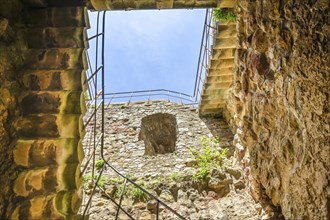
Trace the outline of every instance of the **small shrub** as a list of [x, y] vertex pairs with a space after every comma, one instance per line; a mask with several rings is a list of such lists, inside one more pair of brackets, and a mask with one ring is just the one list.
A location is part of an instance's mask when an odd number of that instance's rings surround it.
[[140, 189], [136, 187], [134, 187], [131, 191], [131, 196], [132, 198], [135, 202], [140, 201], [144, 201], [146, 198], [146, 193]]
[[221, 168], [223, 159], [227, 154], [228, 149], [218, 149], [219, 142], [219, 138], [207, 138], [206, 136], [202, 136], [200, 142], [202, 146], [202, 150], [203, 151], [199, 152], [191, 148], [188, 150], [192, 153], [196, 160], [196, 165], [193, 166], [197, 169], [197, 171], [193, 177], [195, 178], [193, 179], [206, 179], [212, 167], [213, 168]]
[[[115, 191], [114, 196], [116, 198], [120, 198], [121, 194], [122, 195], [124, 188], [124, 184], [123, 183], [121, 184], [118, 186], [117, 185], [117, 190]], [[125, 196], [126, 192], [126, 190], [124, 193]]]
[[170, 179], [174, 181], [177, 181], [181, 180], [182, 176], [181, 174], [177, 172], [174, 172], [170, 174]]
[[98, 170], [102, 169], [102, 168], [104, 165], [104, 160], [102, 159], [98, 160], [97, 160], [95, 164], [96, 169]]
[[215, 8], [214, 10], [213, 8], [213, 19], [216, 20], [221, 21], [219, 22], [230, 21], [236, 21], [236, 16], [234, 12], [232, 10], [226, 9]]
[[200, 180], [206, 179], [209, 173], [209, 168], [204, 167], [200, 167], [193, 177], [193, 179]]
[[[110, 178], [108, 176], [104, 175], [102, 175], [99, 180], [98, 183], [99, 186], [103, 188], [105, 188], [105, 184], [109, 183], [110, 182]], [[96, 179], [97, 181], [97, 178]]]
[[[92, 180], [97, 181], [98, 177], [97, 175], [94, 175], [94, 179], [93, 180], [92, 174], [90, 171], [88, 174], [87, 172], [87, 174], [83, 176], [83, 186], [86, 190], [88, 188], [89, 180], [90, 182]], [[105, 175], [101, 175], [100, 180], [99, 178], [98, 184], [100, 187], [105, 188], [105, 185], [110, 182], [110, 180], [109, 176], [108, 176], [104, 174]]]
[[92, 173], [90, 172], [86, 174], [83, 176], [83, 188], [86, 189], [88, 188], [89, 180], [90, 182], [93, 178], [92, 177]]

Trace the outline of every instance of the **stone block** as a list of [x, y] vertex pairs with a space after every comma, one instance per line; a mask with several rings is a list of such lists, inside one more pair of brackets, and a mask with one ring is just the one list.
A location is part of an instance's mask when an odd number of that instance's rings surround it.
[[23, 76], [23, 84], [26, 89], [34, 91], [46, 90], [48, 91], [67, 90], [78, 91], [82, 91], [82, 81], [85, 80], [81, 78], [85, 75], [85, 71], [82, 69], [74, 69], [70, 70], [30, 70], [26, 72]]
[[34, 197], [28, 200], [26, 200], [20, 203], [16, 208], [13, 213], [11, 217], [11, 219], [52, 219], [64, 220], [65, 218], [61, 213], [56, 210], [55, 203], [55, 194], [48, 194], [50, 195], [38, 196]]
[[81, 27], [56, 27], [58, 28], [50, 27], [44, 28], [32, 28], [27, 31], [27, 42], [29, 48], [81, 48], [85, 47], [85, 43], [84, 39], [86, 39], [85, 32], [85, 28]]
[[219, 197], [223, 197], [229, 193], [230, 191], [229, 185], [229, 181], [228, 179], [222, 180], [215, 178], [211, 178], [209, 182], [208, 183], [208, 187], [213, 190], [217, 193]]
[[81, 218], [76, 218], [78, 210], [82, 202], [82, 196], [80, 191], [71, 190], [69, 191], [61, 191], [57, 193], [50, 194], [46, 194], [41, 196], [35, 196], [29, 199], [22, 202], [17, 206], [12, 215], [11, 219], [44, 219], [54, 219], [58, 220], [71, 219], [79, 219]]
[[54, 7], [52, 8], [32, 8], [28, 10], [25, 15], [25, 21], [29, 24], [33, 24], [34, 27], [85, 27], [87, 24], [85, 14], [86, 12], [84, 7]]
[[49, 70], [54, 69], [85, 69], [85, 64], [83, 56], [84, 52], [84, 49], [60, 48], [58, 49], [30, 49], [26, 52], [25, 59], [25, 65], [30, 69], [45, 69]]
[[20, 140], [17, 142], [13, 152], [14, 158], [15, 163], [20, 166], [31, 168], [38, 167], [42, 167], [52, 165], [57, 165], [73, 163], [80, 163], [82, 159], [81, 152], [81, 144], [79, 139], [55, 139], [51, 140], [47, 139], [48, 140]]
[[80, 163], [73, 163], [57, 166], [52, 166], [41, 168], [27, 170], [20, 173], [14, 183], [13, 190], [16, 196], [29, 197], [35, 195], [43, 195], [48, 193], [57, 192], [63, 190], [67, 190], [78, 189], [81, 183], [80, 172]]
[[208, 76], [209, 75], [216, 76], [226, 75], [230, 73], [232, 76], [234, 72], [234, 66], [230, 66], [228, 67], [221, 67], [217, 69], [212, 69], [212, 68], [208, 70], [209, 72]]
[[211, 60], [211, 64], [210, 68], [211, 70], [214, 69], [220, 69], [225, 68], [234, 67], [234, 58], [229, 58], [231, 59], [223, 59], [215, 60]]
[[[235, 49], [233, 48], [227, 48], [223, 49], [213, 49], [212, 59], [219, 59], [234, 58], [235, 54]], [[230, 73], [233, 74], [233, 73], [234, 72]]]
[[43, 138], [43, 137], [48, 138], [76, 138], [81, 137], [84, 135], [81, 115], [68, 114], [70, 115], [36, 115], [24, 117], [19, 118], [16, 122], [15, 125], [19, 137], [24, 139]]
[[233, 8], [237, 5], [236, 0], [219, 0], [217, 3], [217, 8]]
[[214, 45], [214, 49], [224, 49], [231, 48], [235, 49], [236, 47], [236, 40], [237, 40], [236, 36], [232, 36], [234, 37], [224, 38], [217, 38], [215, 43]]
[[80, 103], [82, 92], [80, 91], [43, 91], [41, 92], [30, 92], [25, 95], [21, 102], [22, 109], [23, 115], [36, 114], [44, 113], [53, 114], [82, 114], [82, 106], [81, 108]]
[[231, 37], [236, 38], [237, 34], [236, 25], [237, 24], [233, 22], [233, 23], [226, 24], [222, 24], [218, 25], [218, 33], [217, 38], [224, 37]]

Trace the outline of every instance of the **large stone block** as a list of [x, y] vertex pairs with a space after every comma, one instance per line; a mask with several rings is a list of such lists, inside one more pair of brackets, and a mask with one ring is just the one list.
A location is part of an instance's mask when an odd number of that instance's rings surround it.
[[32, 28], [27, 31], [27, 42], [29, 48], [81, 48], [85, 47], [85, 43], [84, 39], [86, 39], [85, 33], [86, 33], [83, 27], [56, 27], [58, 28], [50, 27], [44, 28]]
[[51, 8], [44, 8], [38, 9], [34, 8], [27, 10], [25, 16], [25, 20], [28, 24], [32, 24], [36, 27], [74, 27], [72, 26], [79, 27], [83, 27], [88, 25], [86, 21], [86, 15], [84, 7], [55, 7]]
[[15, 181], [13, 190], [16, 196], [21, 197], [30, 197], [36, 195], [43, 195], [49, 193], [57, 192], [63, 190], [67, 190], [78, 189], [81, 183], [80, 170], [80, 163], [73, 163], [71, 164], [66, 164], [58, 166], [52, 166], [41, 168], [27, 170], [20, 173]]
[[176, 147], [177, 133], [177, 124], [175, 116], [167, 113], [155, 113], [157, 114], [150, 115], [142, 118], [141, 123], [141, 130], [139, 136], [139, 140], [144, 140], [145, 146], [145, 155], [151, 155], [169, 153], [174, 152]]
[[234, 58], [230, 58], [228, 59], [223, 59], [215, 60], [211, 60], [211, 64], [210, 68], [211, 70], [215, 69], [219, 69], [233, 67], [235, 66], [234, 62]]
[[85, 78], [85, 71], [82, 69], [74, 69], [70, 70], [30, 70], [25, 73], [23, 77], [23, 83], [24, 87], [28, 90], [36, 91], [45, 90], [50, 91], [65, 90], [82, 91], [82, 82]]
[[30, 92], [21, 100], [22, 111], [24, 115], [35, 114], [45, 113], [52, 114], [81, 114], [84, 108], [79, 105], [81, 99], [82, 91], [43, 91], [41, 92]]
[[82, 159], [81, 156], [82, 151], [82, 147], [79, 139], [55, 139], [51, 140], [47, 139], [42, 140], [20, 140], [17, 142], [13, 152], [14, 158], [15, 163], [20, 166], [31, 168], [38, 167], [42, 167], [52, 165], [58, 165], [72, 163], [80, 163]]
[[28, 200], [26, 200], [20, 203], [16, 208], [11, 217], [11, 219], [15, 220], [24, 219], [54, 219], [63, 220], [66, 218], [61, 213], [56, 210], [55, 201], [55, 194], [49, 194], [51, 195], [37, 196]]
[[82, 116], [79, 114], [69, 114], [67, 115], [36, 115], [24, 117], [19, 118], [16, 122], [15, 127], [16, 125], [17, 132], [20, 138], [28, 139], [35, 138], [41, 138], [45, 137], [50, 138], [74, 138], [83, 137], [84, 134], [83, 129], [83, 125]]
[[84, 49], [60, 48], [58, 49], [29, 49], [25, 56], [25, 65], [30, 69], [43, 69], [47, 70], [56, 69], [86, 69], [85, 62], [84, 53]]
[[54, 219], [58, 220], [65, 219], [77, 219], [76, 214], [82, 202], [81, 192], [76, 190], [72, 190], [68, 191], [60, 191], [57, 193], [47, 194], [40, 196], [36, 196], [31, 198], [27, 200], [23, 200], [16, 208], [11, 217], [11, 219], [17, 220], [20, 219], [30, 219], [39, 220]]

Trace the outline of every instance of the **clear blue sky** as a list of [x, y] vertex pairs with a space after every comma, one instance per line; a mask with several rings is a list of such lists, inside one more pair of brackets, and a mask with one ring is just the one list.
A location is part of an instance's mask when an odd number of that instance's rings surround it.
[[[185, 93], [192, 95], [194, 84], [203, 26], [205, 13], [205, 10], [155, 10], [133, 11], [107, 11], [106, 23], [105, 59], [106, 85], [105, 92], [117, 92], [137, 90], [156, 89], [167, 89]], [[88, 32], [90, 37], [95, 32], [96, 13], [89, 13], [91, 28]], [[95, 41], [90, 41], [90, 47], [92, 50]], [[94, 52], [90, 51], [92, 61]]]

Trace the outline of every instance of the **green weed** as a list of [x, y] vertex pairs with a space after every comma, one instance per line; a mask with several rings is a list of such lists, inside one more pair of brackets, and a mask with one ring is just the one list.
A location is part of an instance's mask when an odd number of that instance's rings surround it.
[[174, 173], [171, 173], [169, 177], [170, 177], [170, 179], [174, 181], [178, 181], [182, 179], [182, 175], [181, 174], [177, 172], [172, 172]]
[[[89, 181], [93, 180], [96, 181], [97, 181], [98, 177], [98, 175], [94, 175], [94, 179], [92, 176], [92, 173], [91, 172], [87, 173], [87, 174], [83, 176], [83, 186], [86, 190], [88, 187]], [[110, 178], [109, 176], [104, 174], [105, 175], [101, 175], [100, 180], [99, 178], [98, 184], [100, 187], [105, 188], [105, 185], [110, 182]]]
[[104, 160], [102, 159], [98, 160], [97, 160], [95, 164], [96, 169], [98, 170], [102, 169], [102, 168], [104, 165]]
[[145, 200], [147, 196], [145, 192], [140, 189], [136, 187], [135, 187], [133, 188], [132, 188], [130, 192], [131, 196], [134, 201], [143, 201]]
[[223, 159], [227, 154], [228, 149], [218, 149], [219, 142], [219, 138], [209, 138], [205, 136], [202, 136], [200, 142], [202, 146], [202, 150], [203, 151], [199, 152], [190, 147], [189, 151], [192, 153], [196, 160], [196, 165], [194, 166], [197, 170], [197, 172], [193, 175], [194, 179], [206, 179], [209, 173], [212, 168], [221, 168], [223, 160]]
[[216, 20], [221, 21], [219, 22], [230, 21], [236, 21], [236, 16], [234, 12], [232, 10], [226, 9], [215, 8], [214, 10], [213, 8], [213, 19]]

